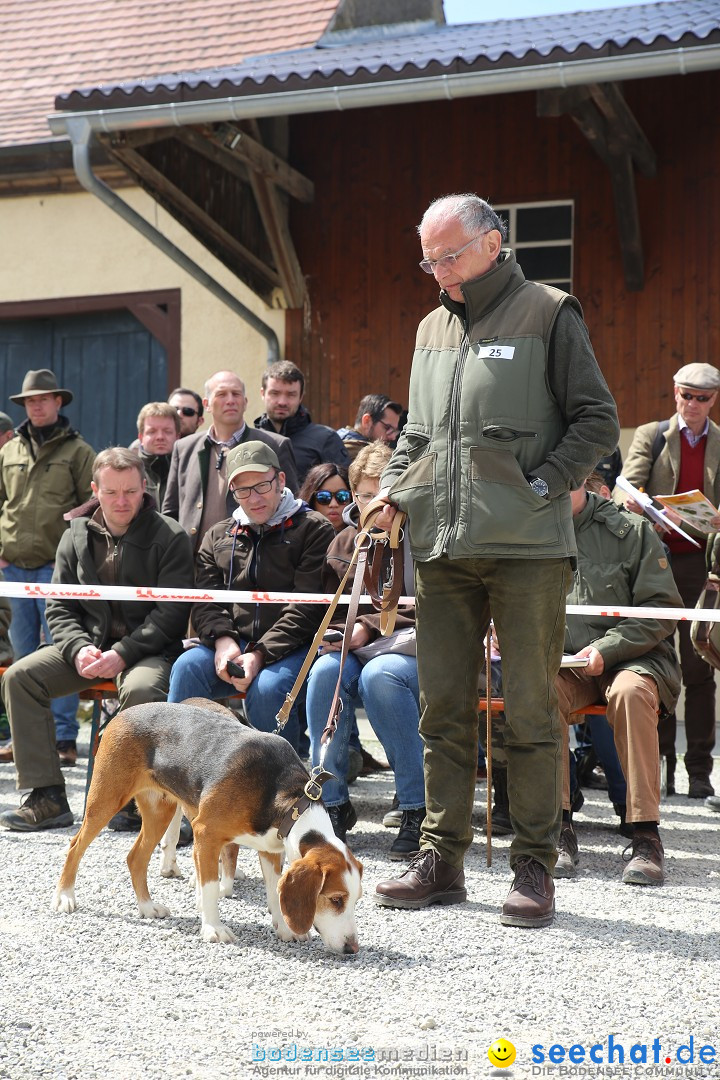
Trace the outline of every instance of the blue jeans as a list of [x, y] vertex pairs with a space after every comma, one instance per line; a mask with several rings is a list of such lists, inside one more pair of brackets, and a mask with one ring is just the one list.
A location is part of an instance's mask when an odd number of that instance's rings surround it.
[[[347, 773], [348, 746], [352, 730], [353, 702], [359, 699], [395, 773], [398, 802], [401, 809], [418, 809], [425, 806], [422, 742], [419, 735], [419, 690], [415, 657], [396, 654], [388, 654], [374, 658], [364, 665], [350, 652], [344, 666], [341, 687], [342, 710], [338, 719], [338, 728], [329, 745], [324, 762], [325, 768], [339, 779], [327, 782], [323, 789], [323, 801], [329, 806], [342, 804], [348, 800]], [[340, 654], [334, 652], [321, 655], [311, 669], [308, 680], [307, 715], [311, 744], [311, 763], [319, 764], [321, 735], [326, 724], [337, 679]]]
[[[618, 756], [615, 744], [613, 731], [605, 715], [588, 715], [585, 719], [593, 749], [604, 770], [608, 785], [608, 798], [615, 804], [627, 804], [627, 785]], [[570, 789], [573, 794], [577, 786], [576, 756], [570, 753]]]
[[[265, 732], [274, 732], [277, 726], [276, 715], [292, 687], [299, 672], [306, 654], [305, 649], [299, 649], [264, 667], [249, 686], [244, 703], [248, 718], [254, 727]], [[231, 685], [217, 676], [215, 669], [215, 651], [201, 645], [185, 651], [174, 664], [171, 671], [168, 702], [180, 702], [188, 698], [201, 697], [212, 699], [226, 698], [236, 692]], [[297, 711], [295, 706], [282, 733], [297, 751], [299, 730]]]
[[[46, 643], [53, 643], [45, 615], [45, 601], [40, 599], [30, 599], [10, 598], [12, 617], [9, 633], [15, 661], [35, 651], [41, 643], [41, 631]], [[76, 741], [79, 728], [77, 717], [79, 699], [77, 693], [54, 699], [51, 706], [55, 725], [56, 741]], [[28, 570], [10, 564], [2, 569], [5, 580], [9, 582], [29, 582], [50, 583], [54, 567], [51, 563], [36, 569]]]

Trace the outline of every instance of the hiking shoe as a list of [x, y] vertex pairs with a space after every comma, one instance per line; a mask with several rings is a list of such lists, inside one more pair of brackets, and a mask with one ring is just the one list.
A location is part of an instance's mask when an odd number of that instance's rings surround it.
[[399, 832], [389, 851], [389, 858], [395, 862], [414, 855], [420, 851], [420, 831], [426, 812], [425, 806], [420, 808], [402, 811], [402, 818]]
[[346, 842], [346, 835], [348, 830], [352, 830], [357, 821], [357, 814], [350, 800], [344, 803], [326, 808], [331, 820], [334, 833], [341, 841]]
[[18, 810], [3, 812], [0, 816], [0, 828], [12, 831], [27, 832], [66, 827], [73, 824], [74, 818], [67, 800], [64, 787], [57, 785], [34, 789], [28, 793]]
[[720, 812], [720, 797], [714, 796], [710, 796], [705, 799], [705, 807], [713, 811]]
[[183, 815], [181, 821], [180, 829], [177, 843], [177, 847], [183, 847], [188, 846], [193, 843], [194, 837], [191, 823], [185, 815]]
[[704, 799], [708, 797], [714, 796], [715, 792], [713, 787], [708, 777], [697, 776], [693, 777], [689, 777], [688, 798], [693, 799]]
[[504, 925], [524, 927], [540, 927], [548, 925], [553, 921], [555, 912], [553, 879], [540, 862], [528, 856], [523, 856], [517, 860], [513, 885], [503, 906], [499, 922]]
[[420, 909], [434, 904], [449, 905], [464, 902], [467, 897], [462, 869], [453, 866], [445, 861], [432, 848], [425, 848], [417, 853], [412, 859], [406, 870], [396, 879], [390, 879], [377, 883], [374, 901], [380, 905], [398, 908]]
[[139, 832], [142, 826], [142, 819], [133, 798], [130, 802], [120, 809], [110, 820], [107, 826], [111, 831], [128, 832]]
[[402, 821], [402, 809], [400, 811], [397, 793], [394, 793], [390, 810], [385, 813], [382, 822], [383, 826], [387, 828], [399, 828]]
[[76, 765], [78, 756], [76, 741], [72, 740], [59, 740], [56, 744], [59, 760], [61, 767], [71, 767]]
[[623, 851], [623, 859], [627, 864], [622, 875], [622, 883], [644, 885], [663, 885], [665, 878], [663, 845], [658, 834], [651, 831], [639, 831], [635, 830], [631, 844]]
[[575, 877], [579, 863], [578, 844], [574, 827], [571, 822], [563, 822], [557, 848], [558, 857], [552, 874], [555, 879]]
[[367, 775], [388, 770], [391, 766], [387, 763], [384, 763], [374, 758], [371, 753], [363, 747], [361, 748], [362, 764], [360, 775]]

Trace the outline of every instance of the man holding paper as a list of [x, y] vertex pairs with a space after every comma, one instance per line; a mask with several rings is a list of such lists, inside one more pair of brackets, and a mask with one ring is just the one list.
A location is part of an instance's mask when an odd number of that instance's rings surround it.
[[[668, 421], [647, 423], [637, 429], [625, 462], [624, 475], [631, 483], [644, 488], [649, 495], [671, 494], [699, 489], [717, 507], [720, 500], [720, 427], [708, 417], [720, 390], [720, 370], [706, 363], [691, 363], [682, 367], [674, 376], [675, 415]], [[689, 779], [689, 798], [704, 798], [715, 793], [710, 781], [715, 733], [715, 689], [713, 669], [694, 652], [690, 639], [690, 622], [680, 622], [679, 627], [681, 668], [685, 687], [685, 719], [687, 742], [685, 764]], [[687, 526], [688, 532], [700, 542], [700, 549], [674, 532], [663, 537], [670, 551], [673, 574], [685, 607], [694, 607], [707, 577], [704, 551], [706, 536]], [[660, 750], [668, 758], [668, 793], [674, 793], [675, 743], [676, 718], [673, 713], [659, 724]], [[642, 508], [630, 498], [626, 504], [631, 511], [642, 512]]]

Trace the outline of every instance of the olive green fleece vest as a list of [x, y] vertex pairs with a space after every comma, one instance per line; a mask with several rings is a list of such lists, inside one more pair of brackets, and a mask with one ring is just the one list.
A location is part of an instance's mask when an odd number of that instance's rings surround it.
[[545, 501], [530, 488], [526, 478], [545, 462], [568, 428], [547, 383], [547, 353], [552, 328], [562, 303], [578, 303], [562, 291], [526, 281], [510, 251], [492, 271], [464, 287], [466, 324], [459, 315], [441, 306], [419, 325], [410, 383], [409, 422], [405, 430], [409, 465], [391, 488], [391, 497], [408, 515], [413, 556], [423, 562], [446, 554], [452, 557], [561, 557], [575, 555], [575, 544], [569, 495]]

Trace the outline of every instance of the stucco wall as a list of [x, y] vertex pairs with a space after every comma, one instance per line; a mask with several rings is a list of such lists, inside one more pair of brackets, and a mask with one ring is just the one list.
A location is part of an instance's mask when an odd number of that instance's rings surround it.
[[[208, 375], [222, 367], [233, 369], [245, 380], [250, 400], [247, 414], [250, 421], [262, 411], [258, 385], [267, 360], [267, 343], [239, 317], [94, 196], [82, 193], [0, 199], [0, 301], [6, 302], [179, 288], [182, 294], [181, 383], [199, 391]], [[270, 310], [140, 189], [125, 189], [119, 194], [136, 210], [141, 213], [277, 333], [283, 355], [285, 319], [282, 310]]]

